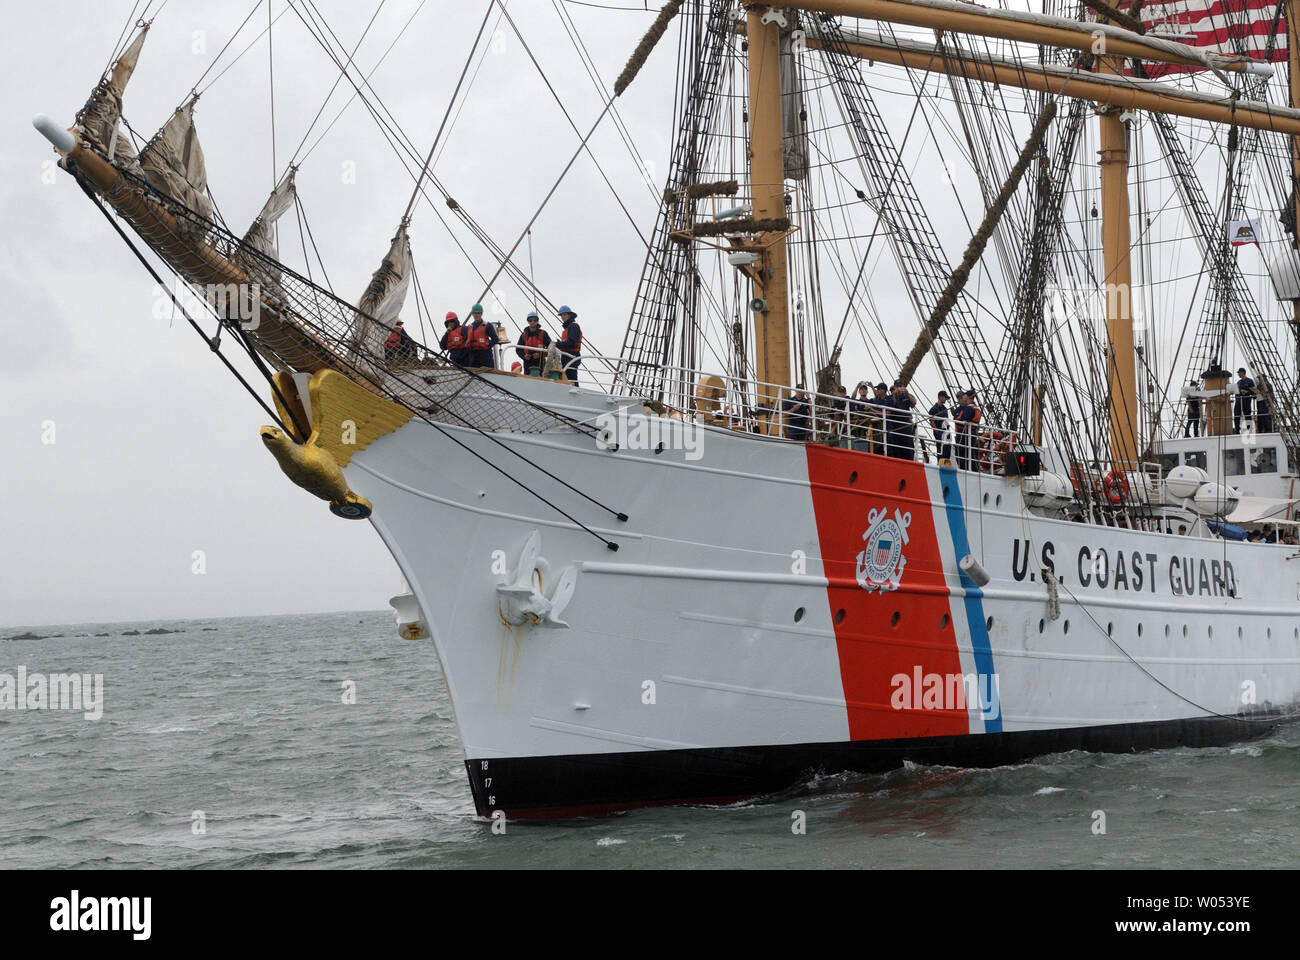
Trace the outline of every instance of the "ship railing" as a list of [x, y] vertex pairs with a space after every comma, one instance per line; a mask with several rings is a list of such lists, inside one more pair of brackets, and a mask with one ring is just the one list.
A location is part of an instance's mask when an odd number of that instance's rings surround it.
[[1180, 504], [1180, 500], [1167, 494], [1162, 463], [1155, 461], [1141, 461], [1127, 469], [1117, 469], [1112, 461], [1105, 458], [1071, 461], [1070, 478], [1078, 494], [1087, 493], [1089, 497], [1094, 498], [1101, 509], [1112, 508], [1148, 507]]
[[[817, 443], [925, 462], [946, 462], [963, 469], [999, 474], [1004, 471], [1006, 454], [1029, 447], [1015, 431], [1004, 430], [986, 421], [968, 424], [956, 422], [950, 412], [945, 418], [934, 418], [921, 409], [904, 410], [846, 396], [798, 390], [789, 386], [682, 366], [666, 365], [660, 369], [665, 382], [689, 386], [693, 395], [687, 409], [670, 406], [655, 397], [639, 397], [651, 412], [708, 426], [722, 428], [788, 442]], [[580, 360], [579, 387], [598, 388], [617, 397], [627, 393], [619, 374], [629, 365], [625, 358], [609, 358], [585, 352], [577, 357], [566, 355], [563, 364], [566, 376], [574, 371], [575, 360]], [[503, 345], [503, 351], [515, 350], [545, 356], [548, 348]]]

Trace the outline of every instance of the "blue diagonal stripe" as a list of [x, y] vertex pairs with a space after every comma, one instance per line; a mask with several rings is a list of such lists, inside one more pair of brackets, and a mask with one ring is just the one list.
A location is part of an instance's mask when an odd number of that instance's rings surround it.
[[[993, 657], [982, 600], [984, 592], [966, 573], [957, 568], [965, 593], [964, 602], [979, 683], [993, 684], [994, 670]], [[970, 553], [965, 517], [956, 470], [950, 467], [939, 467], [948, 524], [957, 562]], [[997, 718], [985, 718], [985, 732], [993, 733], [1002, 731], [1002, 709], [999, 695]]]

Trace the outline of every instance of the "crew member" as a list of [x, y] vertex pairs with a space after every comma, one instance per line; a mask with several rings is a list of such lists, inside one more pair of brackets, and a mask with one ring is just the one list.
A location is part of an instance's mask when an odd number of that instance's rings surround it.
[[385, 361], [390, 362], [393, 360], [401, 344], [401, 333], [399, 325], [395, 325], [391, 332], [387, 337], [384, 343]]
[[973, 454], [978, 433], [977, 425], [982, 417], [982, 413], [977, 405], [974, 391], [969, 389], [958, 393], [958, 405], [954, 414], [957, 430], [956, 434], [957, 458], [958, 465], [961, 469], [972, 470]]
[[936, 441], [938, 463], [951, 465], [952, 450], [951, 437], [948, 425], [948, 421], [951, 415], [948, 406], [950, 398], [946, 391], [940, 391], [937, 395], [936, 403], [929, 409], [930, 425]]
[[470, 366], [470, 359], [465, 333], [465, 328], [460, 325], [457, 314], [453, 312], [447, 312], [445, 319], [445, 325], [446, 331], [440, 341], [440, 348], [447, 353], [451, 362], [460, 366]]
[[576, 320], [577, 314], [567, 305], [562, 305], [557, 312], [563, 323], [563, 334], [557, 345], [564, 358], [565, 370], [568, 380], [575, 384], [578, 384], [578, 374], [581, 361], [582, 331]]
[[1201, 398], [1196, 393], [1199, 389], [1200, 385], [1198, 380], [1192, 379], [1188, 386], [1183, 389], [1182, 394], [1187, 403], [1184, 437], [1200, 437], [1201, 405]]
[[847, 388], [840, 384], [836, 389], [835, 399], [829, 404], [830, 414], [835, 424], [834, 430], [838, 432], [842, 429], [847, 436], [848, 431], [848, 413], [850, 403]]
[[888, 425], [887, 446], [887, 455], [898, 459], [915, 460], [914, 435], [914, 425], [911, 412], [916, 404], [916, 399], [903, 385], [899, 380], [892, 384], [886, 416]]
[[802, 442], [807, 442], [809, 438], [808, 420], [809, 410], [808, 396], [804, 391], [804, 384], [798, 384], [793, 394], [782, 402], [781, 410], [785, 426], [785, 435], [787, 439]]
[[465, 329], [466, 345], [470, 355], [468, 366], [483, 368], [495, 369], [495, 360], [493, 349], [499, 341], [494, 325], [485, 322], [483, 318], [483, 308], [481, 304], [474, 304], [471, 311], [471, 318]]
[[886, 431], [886, 416], [891, 404], [888, 388], [883, 381], [875, 385], [873, 389], [873, 397], [868, 401], [867, 410], [868, 414], [871, 419], [872, 441], [872, 452], [882, 455], [887, 454]]
[[1236, 383], [1237, 393], [1234, 403], [1233, 412], [1235, 433], [1241, 433], [1241, 423], [1243, 419], [1249, 422], [1252, 418], [1255, 381], [1248, 376], [1245, 368], [1239, 368], [1237, 372], [1238, 379]]
[[1274, 428], [1269, 386], [1264, 375], [1260, 373], [1256, 378], [1256, 385], [1254, 389], [1255, 401], [1256, 426], [1259, 433], [1272, 433]]
[[529, 376], [540, 376], [546, 348], [550, 346], [551, 339], [548, 333], [540, 327], [540, 316], [534, 311], [527, 314], [525, 328], [518, 339], [516, 352], [522, 362], [524, 373]]
[[403, 320], [397, 319], [391, 332], [384, 342], [385, 357], [386, 361], [410, 361], [415, 358], [416, 348], [416, 343], [405, 330]]

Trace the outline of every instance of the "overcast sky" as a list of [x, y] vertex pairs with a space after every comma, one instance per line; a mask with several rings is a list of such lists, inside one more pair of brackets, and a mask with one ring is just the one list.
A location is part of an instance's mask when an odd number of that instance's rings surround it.
[[[0, 269], [6, 293], [0, 367], [3, 533], [0, 555], [0, 626], [383, 607], [401, 585], [398, 570], [369, 524], [343, 521], [285, 479], [257, 436], [266, 417], [183, 320], [156, 317], [153, 283], [68, 175], [46, 168], [54, 154], [29, 124], [38, 111], [69, 125], [106, 65], [132, 5], [91, 0], [44, 4], [26, 24], [10, 21], [4, 40], [0, 158]], [[434, 172], [501, 245], [512, 243], [579, 141], [506, 24], [502, 21]], [[355, 300], [382, 257], [411, 192], [410, 180], [358, 101], [306, 160], [297, 178], [305, 209], [336, 291]], [[574, 304], [588, 333], [606, 352], [618, 352], [644, 249], [590, 164], [582, 161], [533, 230], [537, 280], [552, 298]], [[213, 192], [231, 227], [242, 230], [263, 204], [273, 180], [267, 48], [264, 38], [203, 95], [195, 112]], [[488, 4], [429, 0], [371, 82], [422, 153], [430, 145]], [[253, 3], [171, 0], [155, 24], [125, 98], [125, 115], [147, 137], [163, 123], [229, 39]], [[338, 72], [291, 11], [273, 28], [278, 160], [292, 155]], [[580, 127], [589, 127], [602, 106], [549, 2], [515, 0], [510, 11]], [[417, 209], [411, 231], [420, 280], [434, 311], [467, 310], [482, 286], [427, 207]], [[644, 75], [644, 95], [619, 103], [646, 156], [665, 162], [670, 135], [671, 43]], [[607, 84], [614, 78], [653, 14], [569, 7]], [[596, 142], [598, 154], [647, 231], [656, 206], [611, 127]], [[418, 8], [420, 0], [387, 0], [356, 60], [367, 72]], [[320, 2], [329, 23], [349, 48], [364, 29], [376, 4]], [[215, 72], [266, 25], [264, 4]], [[206, 575], [192, 573], [195, 550], [206, 552]], [[324, 114], [331, 119], [347, 98], [339, 91]]]
[[[38, 111], [69, 125], [109, 61], [133, 5], [117, 0], [54, 0], [9, 18], [3, 38], [0, 161], [0, 277], [5, 293], [0, 382], [3, 513], [0, 558], [0, 627], [87, 621], [381, 608], [400, 585], [398, 569], [368, 524], [335, 519], [324, 504], [287, 482], [257, 436], [266, 417], [184, 321], [160, 311], [152, 281], [67, 174], [49, 169], [54, 154], [29, 124]], [[488, 49], [433, 172], [502, 247], [512, 244], [579, 141], [509, 27], [494, 10]], [[354, 301], [383, 256], [411, 192], [411, 179], [357, 101], [305, 160], [297, 178], [303, 205], [335, 291]], [[603, 353], [619, 352], [645, 249], [591, 162], [580, 158], [534, 228], [532, 250], [537, 282], [552, 300], [575, 306], [587, 337]], [[368, 72], [417, 9], [415, 19], [371, 80], [422, 156], [435, 134], [488, 3], [484, 0], [386, 0], [355, 60]], [[264, 36], [207, 90], [195, 110], [212, 190], [231, 228], [242, 231], [259, 210], [274, 181], [267, 43]], [[152, 30], [125, 98], [125, 116], [139, 133], [150, 136], [194, 87], [253, 6], [252, 0], [170, 0]], [[618, 108], [650, 170], [651, 190], [608, 119], [591, 143], [620, 196], [646, 235], [652, 230], [670, 147], [676, 32], [671, 31]], [[337, 76], [337, 70], [291, 10], [273, 27], [277, 161], [282, 171]], [[513, 0], [508, 9], [579, 128], [586, 130], [603, 106], [550, 0]], [[419, 206], [411, 230], [417, 272], [433, 314], [467, 310], [483, 286], [428, 206]], [[610, 85], [653, 17], [653, 10], [617, 11], [566, 3], [604, 81]], [[950, 259], [958, 256], [982, 210], [977, 200], [962, 218], [944, 198], [942, 159], [916, 135], [904, 155], [928, 200]], [[316, 0], [329, 24], [348, 48], [360, 37], [377, 4]], [[903, 353], [916, 333], [911, 309], [879, 287], [872, 292]], [[913, 118], [908, 79], [873, 73], [873, 86], [901, 94], [880, 107], [900, 131]], [[267, 24], [265, 2], [204, 82], [205, 87]], [[309, 146], [348, 98], [346, 83], [328, 104]], [[844, 378], [869, 375], [849, 339]], [[503, 304], [517, 317], [530, 307], [516, 291], [502, 286]], [[480, 269], [495, 266], [461, 231]], [[193, 574], [193, 554], [205, 554], [206, 574]], [[971, 291], [989, 297], [985, 277], [975, 276]], [[285, 249], [285, 260], [300, 267], [301, 251]], [[286, 246], [299, 242], [294, 226], [282, 232]], [[643, 7], [639, 0], [608, 0], [614, 6]], [[284, 0], [272, 0], [273, 16], [287, 9]], [[402, 315], [415, 320], [413, 297]]]

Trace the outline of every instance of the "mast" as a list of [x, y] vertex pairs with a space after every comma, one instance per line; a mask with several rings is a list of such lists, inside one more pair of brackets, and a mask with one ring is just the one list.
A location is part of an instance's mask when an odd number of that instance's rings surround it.
[[[1099, 107], [1103, 265], [1108, 355], [1107, 359], [1108, 399], [1110, 427], [1110, 451], [1113, 468], [1123, 470], [1137, 467], [1138, 397], [1133, 323], [1131, 313], [1131, 247], [1128, 184], [1128, 156], [1125, 126], [1116, 107]], [[1112, 57], [1100, 57], [1097, 62], [1098, 73], [1119, 74], [1122, 62]]]
[[[780, 70], [780, 27], [776, 18], [759, 13], [767, 6], [747, 8], [750, 139], [750, 173], [754, 220], [785, 218], [784, 162], [782, 145], [783, 127]], [[753, 274], [755, 297], [765, 301], [765, 308], [754, 312], [756, 379], [761, 383], [789, 386], [790, 376], [787, 257], [784, 231], [760, 233], [761, 258]], [[759, 386], [758, 405], [769, 406], [781, 399], [772, 388]]]

